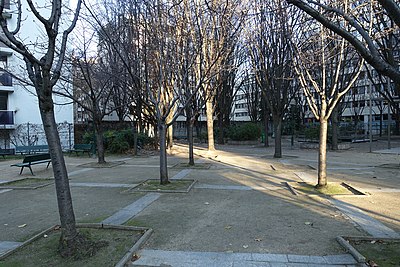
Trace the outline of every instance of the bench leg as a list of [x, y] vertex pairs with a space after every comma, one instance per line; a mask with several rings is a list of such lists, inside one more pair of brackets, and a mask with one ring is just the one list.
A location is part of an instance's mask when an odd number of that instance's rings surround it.
[[50, 160], [47, 165], [46, 170], [48, 168], [51, 162]]
[[23, 171], [24, 167], [25, 166], [21, 167], [20, 174], [18, 175], [21, 175]]
[[28, 166], [32, 175], [35, 176], [32, 170], [31, 166]]

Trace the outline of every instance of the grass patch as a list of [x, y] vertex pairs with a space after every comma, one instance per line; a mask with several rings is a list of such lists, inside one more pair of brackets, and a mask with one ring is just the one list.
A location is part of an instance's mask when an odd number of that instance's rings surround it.
[[292, 186], [295, 190], [305, 194], [312, 194], [333, 195], [353, 195], [353, 192], [345, 187], [338, 183], [328, 183], [327, 186], [321, 188], [317, 188], [313, 185], [303, 182], [299, 182], [301, 183], [294, 183], [291, 184]]
[[376, 263], [380, 267], [389, 267], [400, 266], [400, 241], [398, 240], [349, 240], [350, 244], [360, 253], [365, 257], [367, 262], [372, 261]]
[[88, 215], [86, 218], [78, 219], [77, 218], [77, 223], [99, 223], [103, 221], [111, 215], [105, 215], [103, 216], [92, 218], [91, 219]]
[[130, 220], [123, 224], [127, 226], [142, 227], [147, 227], [145, 223], [139, 220], [135, 219], [132, 219]]
[[4, 188], [21, 189], [34, 189], [48, 185], [52, 184], [54, 181], [54, 179], [38, 178], [26, 178], [22, 179], [16, 180], [0, 184], [0, 188]]
[[78, 266], [115, 266], [129, 250], [140, 238], [143, 234], [143, 231], [133, 230], [110, 229], [80, 228], [79, 232], [83, 234], [89, 239], [96, 242], [105, 241], [107, 245], [98, 249], [97, 253], [93, 256], [82, 259], [76, 260], [72, 258], [62, 258], [57, 251], [60, 235], [60, 230], [53, 230], [42, 237], [17, 250], [6, 258], [0, 261], [0, 267], [39, 266], [63, 266], [67, 267]]
[[187, 163], [179, 163], [175, 165], [174, 164], [173, 168], [184, 169], [209, 169], [211, 167], [211, 163], [195, 163], [195, 165], [190, 165]]
[[132, 190], [138, 191], [151, 192], [186, 192], [184, 193], [189, 192], [192, 187], [196, 181], [194, 180], [174, 180], [170, 179], [170, 183], [165, 185], [160, 185], [160, 180], [150, 179], [143, 182]]

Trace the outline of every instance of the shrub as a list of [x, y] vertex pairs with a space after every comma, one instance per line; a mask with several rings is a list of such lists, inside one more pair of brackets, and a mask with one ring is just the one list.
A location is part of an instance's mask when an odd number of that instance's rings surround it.
[[[132, 129], [126, 129], [124, 130], [111, 130], [105, 131], [103, 135], [104, 139], [104, 146], [106, 150], [111, 153], [123, 153], [127, 151], [134, 146], [134, 135]], [[154, 138], [150, 137], [143, 133], [138, 133], [138, 148], [142, 148], [147, 145], [148, 146], [154, 146], [156, 142]], [[84, 143], [89, 143], [95, 141], [94, 134], [88, 132], [84, 134], [83, 139]]]
[[112, 153], [123, 153], [129, 150], [130, 146], [128, 142], [120, 138], [116, 138], [108, 145], [107, 150]]
[[228, 131], [228, 136], [233, 140], [238, 141], [257, 140], [261, 135], [261, 129], [258, 124], [252, 123], [246, 123], [239, 125], [231, 126]]

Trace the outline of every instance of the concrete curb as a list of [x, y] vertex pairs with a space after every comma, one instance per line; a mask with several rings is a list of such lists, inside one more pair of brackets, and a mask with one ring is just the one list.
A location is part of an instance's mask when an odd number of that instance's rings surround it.
[[366, 262], [366, 258], [361, 254], [347, 241], [341, 236], [337, 236], [339, 237], [336, 237], [337, 242], [341, 245], [354, 257], [356, 261], [360, 263], [364, 263]]
[[140, 248], [150, 237], [153, 232], [153, 229], [149, 228], [143, 235], [131, 248], [125, 255], [115, 266], [116, 267], [124, 267], [128, 262], [132, 260], [132, 258], [134, 255]]
[[[139, 239], [128, 251], [122, 258], [114, 267], [122, 267], [130, 261], [132, 257], [139, 249], [149, 238], [153, 232], [153, 229], [144, 227], [127, 226], [103, 224], [88, 223], [86, 224], [76, 224], [76, 228], [83, 228], [106, 229], [112, 229], [134, 231], [145, 231], [143, 235]], [[0, 256], [0, 260], [4, 259], [16, 251], [21, 249], [33, 242], [41, 238], [46, 234], [56, 229], [60, 225], [55, 225], [43, 231], [24, 242], [19, 246], [11, 250]]]

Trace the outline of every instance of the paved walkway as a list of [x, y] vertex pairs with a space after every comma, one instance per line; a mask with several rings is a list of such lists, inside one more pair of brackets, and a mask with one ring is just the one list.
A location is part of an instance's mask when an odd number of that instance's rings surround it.
[[[300, 169], [277, 166], [276, 170], [271, 170], [269, 166], [278, 162], [292, 166], [295, 161], [316, 162], [314, 158], [298, 156], [278, 161], [265, 159], [266, 150], [226, 146], [217, 156], [205, 154], [202, 162], [212, 163], [210, 170], [190, 169], [177, 170], [172, 167], [186, 160], [178, 155], [169, 158], [171, 179], [195, 179], [199, 180], [189, 194], [172, 194], [150, 193], [145, 194], [121, 193], [147, 179], [158, 177], [158, 158], [124, 158], [127, 164], [108, 169], [84, 168], [77, 166], [94, 159], [68, 158], [71, 185], [78, 220], [87, 216], [91, 219], [101, 217], [104, 224], [122, 224], [133, 219], [155, 229], [155, 233], [139, 253], [140, 257], [132, 266], [245, 266], [357, 266], [352, 256], [336, 248], [337, 244], [330, 232], [365, 234], [351, 225], [350, 220], [372, 236], [381, 237], [399, 237], [398, 233], [356, 205], [352, 205], [347, 199], [316, 200], [291, 195], [282, 182], [305, 180], [313, 183], [315, 179], [314, 173]], [[20, 244], [21, 237], [39, 231], [52, 220], [42, 220], [44, 216], [50, 219], [57, 218], [53, 187], [22, 192], [17, 190], [0, 190], [0, 201], [13, 200], [13, 208], [0, 207], [0, 213], [9, 215], [0, 218], [0, 240], [11, 240], [0, 242], [0, 255]], [[361, 174], [362, 181], [372, 188], [371, 192], [394, 194], [399, 192], [398, 182], [393, 182], [393, 171], [380, 171], [384, 177], [372, 178], [374, 166], [386, 161], [384, 153], [380, 162], [359, 161], [349, 155], [348, 163], [341, 161], [341, 153], [329, 170], [347, 170], [349, 174], [354, 170], [371, 170], [371, 174]], [[319, 247], [307, 248], [318, 240], [311, 240], [314, 235], [322, 236], [324, 248], [328, 253], [318, 254]], [[18, 178], [8, 168], [4, 173], [0, 173], [0, 181]], [[263, 236], [262, 242], [254, 241], [254, 237]], [[378, 187], [371, 187], [381, 181], [385, 184]], [[52, 174], [43, 170], [41, 177]], [[29, 222], [23, 229], [16, 226]], [[7, 239], [1, 233], [9, 233]], [[265, 251], [278, 252], [271, 255]], [[367, 200], [374, 200], [374, 195]], [[293, 248], [302, 250], [294, 252]], [[393, 215], [394, 220], [400, 219]]]
[[348, 254], [324, 256], [309, 256], [285, 254], [271, 254], [249, 253], [229, 253], [207, 252], [196, 252], [174, 251], [151, 250], [145, 249], [140, 252], [140, 258], [131, 265], [134, 266], [163, 266], [186, 267], [199, 267], [203, 266], [212, 267], [295, 267], [328, 267], [351, 266], [355, 267], [357, 263], [352, 256]]

